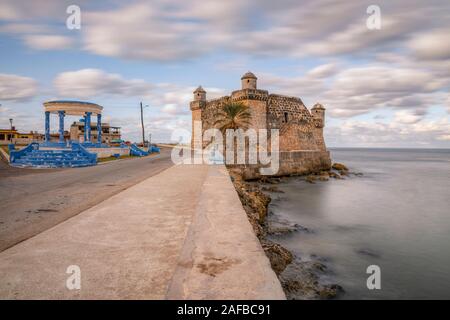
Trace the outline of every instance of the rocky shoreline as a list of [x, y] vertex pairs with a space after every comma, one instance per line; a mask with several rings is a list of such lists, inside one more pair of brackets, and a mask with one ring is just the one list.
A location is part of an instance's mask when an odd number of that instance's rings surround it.
[[[325, 283], [320, 280], [330, 272], [324, 259], [319, 257], [311, 257], [311, 260], [304, 261], [279, 244], [268, 239], [268, 236], [284, 235], [293, 232], [314, 232], [302, 226], [278, 219], [272, 215], [269, 220], [268, 206], [272, 199], [266, 192], [283, 193], [277, 187], [278, 183], [290, 177], [266, 177], [256, 180], [248, 181], [244, 180], [238, 168], [228, 168], [230, 176], [251, 224], [271, 264], [272, 268], [278, 277], [288, 299], [332, 299], [345, 291], [339, 284]], [[350, 172], [344, 164], [334, 163], [331, 169], [313, 173], [301, 176], [308, 182], [326, 181], [331, 178], [343, 179], [350, 174], [359, 175], [363, 174]]]

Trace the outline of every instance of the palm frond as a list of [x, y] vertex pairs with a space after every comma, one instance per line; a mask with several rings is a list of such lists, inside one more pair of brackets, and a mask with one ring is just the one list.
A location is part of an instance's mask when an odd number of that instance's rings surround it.
[[223, 132], [228, 129], [242, 129], [247, 130], [251, 122], [251, 114], [249, 108], [241, 102], [231, 102], [225, 104], [216, 112], [214, 126]]

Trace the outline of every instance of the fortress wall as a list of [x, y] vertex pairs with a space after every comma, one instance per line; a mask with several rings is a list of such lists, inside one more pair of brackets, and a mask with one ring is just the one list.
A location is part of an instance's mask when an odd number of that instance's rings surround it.
[[291, 123], [286, 124], [280, 131], [280, 151], [308, 150], [312, 151], [316, 151], [321, 150], [317, 144], [315, 134], [316, 129], [312, 121], [296, 121]]
[[285, 122], [285, 113], [289, 114], [288, 115], [288, 121], [293, 119], [297, 120], [301, 120], [310, 119], [311, 115], [310, 113], [303, 103], [300, 98], [294, 97], [283, 96], [274, 94], [270, 94], [268, 100], [268, 112], [269, 116], [268, 127], [271, 128], [280, 128]]
[[314, 142], [316, 146], [316, 148], [322, 151], [326, 151], [326, 147], [324, 138], [323, 133], [323, 128], [319, 128], [315, 127], [313, 131]]
[[202, 117], [201, 115], [202, 121], [203, 131], [214, 127], [214, 122], [216, 121], [215, 116], [216, 114], [223, 105], [229, 101], [230, 97], [229, 96], [225, 96], [220, 98], [208, 101], [205, 107], [202, 112]]
[[[280, 152], [279, 169], [277, 173], [272, 176], [279, 176], [300, 175], [319, 172], [323, 170], [329, 170], [331, 167], [330, 151], [292, 151], [288, 152]], [[239, 167], [242, 171], [244, 179], [257, 179], [262, 177], [259, 171], [260, 165], [248, 165], [244, 166], [240, 165], [233, 166], [234, 167]]]
[[201, 110], [199, 109], [192, 111], [192, 132], [191, 143], [194, 148], [197, 146], [202, 146], [202, 143], [201, 139], [198, 139], [196, 134], [194, 134], [195, 132], [194, 125], [195, 121], [202, 121], [202, 119]]
[[250, 128], [251, 128], [257, 131], [260, 129], [266, 129], [267, 127], [267, 105], [265, 101], [257, 100], [243, 100], [242, 102], [249, 107], [251, 115], [252, 115]]

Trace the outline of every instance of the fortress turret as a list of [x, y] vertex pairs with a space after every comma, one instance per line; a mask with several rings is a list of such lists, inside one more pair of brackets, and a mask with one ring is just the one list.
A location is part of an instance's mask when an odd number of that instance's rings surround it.
[[200, 86], [193, 92], [194, 98], [190, 103], [190, 108], [192, 112], [192, 139], [191, 141], [193, 149], [199, 146], [202, 147], [201, 133], [202, 111], [206, 105], [206, 91]]
[[242, 89], [257, 89], [257, 78], [253, 73], [249, 71], [250, 72], [245, 73], [241, 78]]
[[320, 103], [316, 103], [311, 110], [311, 113], [314, 119], [315, 126], [318, 128], [322, 128], [324, 127], [325, 119], [325, 109]]
[[206, 101], [206, 91], [201, 87], [203, 86], [199, 86], [193, 93], [194, 93], [194, 101]]

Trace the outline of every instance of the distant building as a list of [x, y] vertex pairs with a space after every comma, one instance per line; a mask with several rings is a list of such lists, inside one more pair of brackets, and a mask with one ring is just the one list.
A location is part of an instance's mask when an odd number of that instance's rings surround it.
[[[108, 123], [101, 123], [101, 127], [102, 135], [101, 134], [102, 143], [108, 144], [115, 143], [121, 140], [121, 136], [120, 127], [112, 126]], [[73, 122], [70, 128], [70, 135], [69, 133], [70, 140], [82, 142], [84, 141], [85, 133], [85, 123], [83, 118], [83, 121], [79, 121]], [[96, 142], [98, 139], [97, 123], [91, 123], [91, 139]]]
[[0, 129], [0, 145], [6, 145], [10, 143], [12, 137], [12, 143], [19, 145], [26, 145], [32, 142], [42, 142], [44, 139], [44, 135], [38, 133], [34, 131], [31, 131], [27, 133], [22, 133], [17, 131], [14, 126], [11, 131], [11, 129]]

